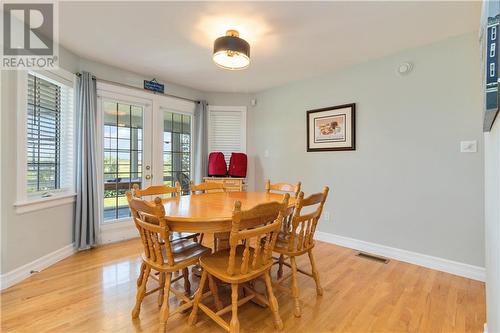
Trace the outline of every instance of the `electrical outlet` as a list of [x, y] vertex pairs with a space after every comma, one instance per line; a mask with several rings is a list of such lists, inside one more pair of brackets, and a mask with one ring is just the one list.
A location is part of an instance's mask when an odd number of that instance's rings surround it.
[[323, 220], [328, 221], [330, 220], [330, 213], [326, 211], [324, 212], [323, 213]]
[[267, 148], [264, 152], [264, 157], [267, 157], [265, 158], [269, 157], [269, 151]]

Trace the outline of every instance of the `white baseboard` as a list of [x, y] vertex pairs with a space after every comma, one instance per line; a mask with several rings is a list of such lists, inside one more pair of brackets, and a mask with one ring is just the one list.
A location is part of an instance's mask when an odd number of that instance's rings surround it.
[[139, 237], [139, 234], [132, 220], [123, 221], [101, 225], [100, 230], [100, 245], [112, 243], [125, 240]]
[[485, 268], [481, 267], [432, 256], [377, 244], [324, 232], [317, 231], [315, 234], [315, 239], [329, 243], [362, 251], [413, 264], [456, 275], [480, 281], [485, 281]]
[[72, 243], [64, 247], [46, 255], [31, 262], [15, 269], [11, 271], [1, 275], [1, 284], [0, 289], [5, 289], [13, 285], [18, 283], [32, 275], [31, 274], [31, 271], [41, 271], [46, 268], [67, 257], [75, 253], [74, 246]]

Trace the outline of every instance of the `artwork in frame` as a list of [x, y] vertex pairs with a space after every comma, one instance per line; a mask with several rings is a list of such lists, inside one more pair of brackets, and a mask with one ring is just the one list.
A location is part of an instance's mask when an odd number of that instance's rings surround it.
[[330, 151], [355, 150], [355, 103], [311, 110], [307, 111], [307, 152]]

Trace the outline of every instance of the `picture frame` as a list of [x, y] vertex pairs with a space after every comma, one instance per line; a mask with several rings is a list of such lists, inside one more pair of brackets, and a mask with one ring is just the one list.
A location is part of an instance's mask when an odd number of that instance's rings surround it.
[[307, 142], [307, 152], [336, 151], [342, 151], [355, 150], [355, 103], [340, 105], [318, 109], [308, 110], [306, 114]]

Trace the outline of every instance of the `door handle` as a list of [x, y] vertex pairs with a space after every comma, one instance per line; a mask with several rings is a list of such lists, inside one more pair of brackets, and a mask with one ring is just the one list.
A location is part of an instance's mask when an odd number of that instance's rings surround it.
[[145, 178], [147, 180], [149, 180], [153, 177], [150, 175], [146, 175]]

